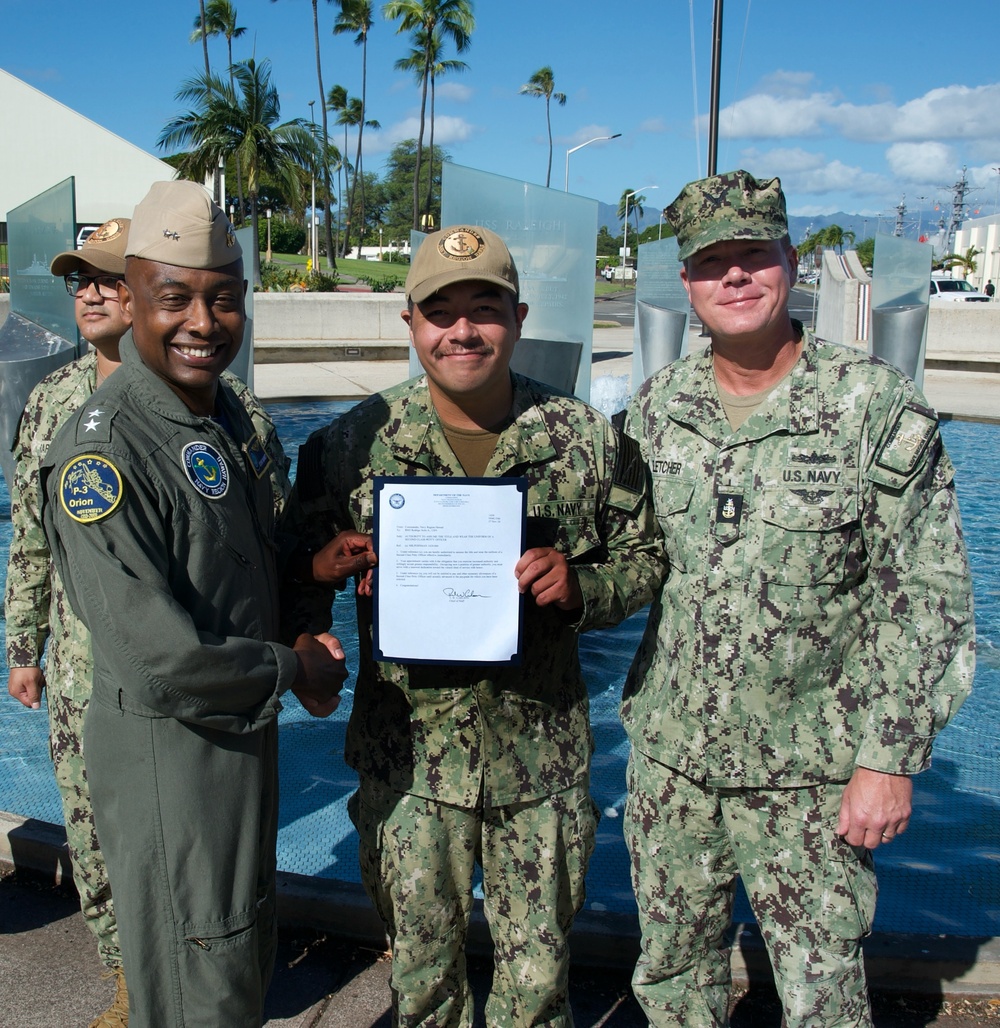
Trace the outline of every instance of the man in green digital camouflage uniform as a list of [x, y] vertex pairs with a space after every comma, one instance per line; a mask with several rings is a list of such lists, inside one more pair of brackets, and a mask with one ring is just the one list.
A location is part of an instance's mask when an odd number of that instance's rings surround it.
[[911, 380], [867, 354], [813, 338], [789, 317], [787, 303], [797, 264], [779, 183], [739, 171], [688, 184], [666, 212], [678, 238], [683, 282], [712, 345], [658, 372], [640, 388], [629, 408], [626, 430], [637, 439], [652, 477], [653, 498], [670, 569], [626, 684], [621, 714], [632, 744], [625, 825], [644, 939], [633, 987], [652, 1024], [703, 1028], [727, 1024], [730, 977], [728, 929], [737, 874], [741, 875], [767, 946], [789, 1028], [871, 1025], [860, 946], [874, 916], [876, 888], [871, 852], [906, 829], [911, 813], [911, 776], [929, 766], [932, 740], [969, 693], [974, 666], [971, 584], [949, 462], [934, 414]]
[[[111, 1028], [128, 1023], [128, 1003], [113, 904], [105, 862], [98, 844], [84, 766], [82, 733], [93, 668], [88, 631], [70, 608], [57, 574], [53, 572], [40, 518], [38, 469], [57, 430], [119, 366], [119, 341], [129, 327], [118, 300], [117, 282], [124, 277], [129, 218], [114, 218], [97, 228], [80, 249], [57, 254], [50, 266], [53, 274], [64, 277], [74, 304], [75, 319], [81, 336], [94, 350], [45, 377], [30, 395], [21, 419], [15, 451], [16, 469], [11, 488], [12, 535], [5, 602], [7, 659], [10, 670], [8, 692], [26, 706], [38, 709], [45, 687], [50, 725], [50, 751], [63, 804], [68, 847], [84, 920], [97, 938], [100, 957], [115, 978], [116, 996], [110, 1008], [92, 1022], [91, 1028]], [[224, 377], [246, 409], [271, 458], [270, 471], [276, 511], [279, 515], [289, 491], [288, 464], [270, 418], [246, 385], [225, 371]], [[45, 673], [40, 661], [48, 638]]]
[[307, 586], [308, 580], [328, 578], [309, 555], [342, 531], [372, 532], [372, 476], [523, 476], [529, 481], [527, 549], [512, 571], [526, 600], [524, 658], [519, 668], [379, 663], [373, 659], [370, 582], [362, 579], [357, 600], [361, 661], [346, 745], [346, 759], [360, 774], [360, 788], [349, 807], [360, 835], [361, 876], [391, 938], [394, 1024], [468, 1027], [473, 1015], [464, 957], [475, 863], [483, 867], [484, 909], [495, 945], [495, 970], [485, 1018], [490, 1025], [569, 1025], [567, 933], [584, 899], [584, 876], [594, 842], [596, 811], [587, 786], [593, 742], [576, 646], [580, 631], [615, 624], [647, 603], [661, 575], [641, 464], [634, 448], [601, 415], [576, 399], [509, 372], [509, 364], [528, 307], [518, 301], [518, 275], [504, 241], [483, 227], [453, 227], [425, 239], [408, 274], [406, 323], [426, 375], [371, 398], [311, 437], [303, 448], [288, 513], [308, 559], [284, 609], [298, 631], [321, 631], [330, 625], [331, 590]]
[[277, 580], [272, 454], [230, 386], [218, 381], [241, 344], [245, 319], [241, 250], [229, 221], [200, 186], [189, 182], [156, 183], [135, 212], [129, 233], [125, 282], [119, 284], [119, 300], [133, 327], [120, 342], [121, 367], [60, 430], [41, 463], [42, 520], [52, 559], [70, 605], [90, 631], [94, 666], [84, 730], [87, 774], [100, 844], [112, 883], [133, 1028], [209, 1025], [259, 1026], [275, 950], [275, 848], [277, 805], [277, 719], [281, 695], [290, 688], [310, 712], [323, 717], [333, 709], [344, 674], [343, 654], [333, 637], [301, 637], [291, 649], [277, 642]]

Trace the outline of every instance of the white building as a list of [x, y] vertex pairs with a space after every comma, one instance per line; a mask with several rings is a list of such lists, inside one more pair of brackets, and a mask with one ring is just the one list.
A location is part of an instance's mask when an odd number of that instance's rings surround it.
[[955, 253], [964, 254], [972, 245], [981, 253], [976, 257], [977, 271], [966, 278], [977, 290], [982, 291], [985, 284], [990, 280], [996, 285], [1000, 284], [1000, 213], [985, 217], [966, 220], [956, 234], [955, 243]]
[[0, 222], [7, 222], [7, 212], [74, 175], [77, 225], [98, 225], [115, 216], [130, 216], [136, 204], [144, 197], [153, 181], [174, 179], [175, 173], [172, 167], [0, 68], [0, 136], [6, 156], [0, 162]]

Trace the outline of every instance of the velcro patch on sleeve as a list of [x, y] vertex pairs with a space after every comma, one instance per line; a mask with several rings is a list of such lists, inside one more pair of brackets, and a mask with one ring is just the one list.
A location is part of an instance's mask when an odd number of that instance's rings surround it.
[[900, 413], [892, 430], [876, 456], [876, 465], [894, 473], [906, 476], [910, 475], [918, 465], [928, 445], [935, 435], [938, 422], [933, 412], [925, 408], [907, 404]]
[[643, 493], [645, 474], [645, 467], [639, 446], [636, 440], [626, 434], [624, 430], [624, 411], [611, 420], [614, 427], [617, 446], [616, 460], [612, 476], [612, 484], [633, 493]]
[[61, 474], [59, 495], [62, 508], [71, 519], [82, 524], [89, 524], [102, 520], [113, 513], [119, 506], [125, 493], [121, 476], [113, 463], [105, 457], [94, 454], [83, 454], [72, 459], [66, 466]]
[[112, 421], [117, 410], [110, 405], [89, 403], [81, 409], [77, 415], [76, 428], [76, 444], [84, 444], [105, 443], [110, 441]]

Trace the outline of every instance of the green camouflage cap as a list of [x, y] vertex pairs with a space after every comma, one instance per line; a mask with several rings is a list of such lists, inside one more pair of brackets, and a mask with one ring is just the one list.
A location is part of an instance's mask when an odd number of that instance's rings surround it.
[[776, 240], [784, 238], [788, 232], [785, 198], [778, 178], [757, 180], [743, 169], [688, 183], [666, 211], [667, 218], [674, 230], [679, 244], [678, 259], [683, 260], [714, 243], [739, 239]]

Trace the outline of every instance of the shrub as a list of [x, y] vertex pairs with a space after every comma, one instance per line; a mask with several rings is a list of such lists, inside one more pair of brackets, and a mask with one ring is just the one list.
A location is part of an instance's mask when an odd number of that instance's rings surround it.
[[383, 250], [381, 257], [382, 262], [397, 264], [410, 264], [409, 256], [398, 250]]
[[375, 278], [364, 276], [359, 276], [359, 280], [367, 284], [370, 288], [372, 292], [379, 293], [393, 292], [397, 286], [403, 286], [403, 280], [390, 276], [383, 278]]
[[296, 286], [305, 288], [304, 275], [301, 269], [283, 267], [277, 264], [265, 262], [261, 264], [261, 289], [265, 291], [287, 291]]
[[308, 291], [321, 292], [332, 292], [336, 290], [340, 282], [339, 276], [335, 273], [330, 274], [319, 273], [307, 277], [306, 284]]

